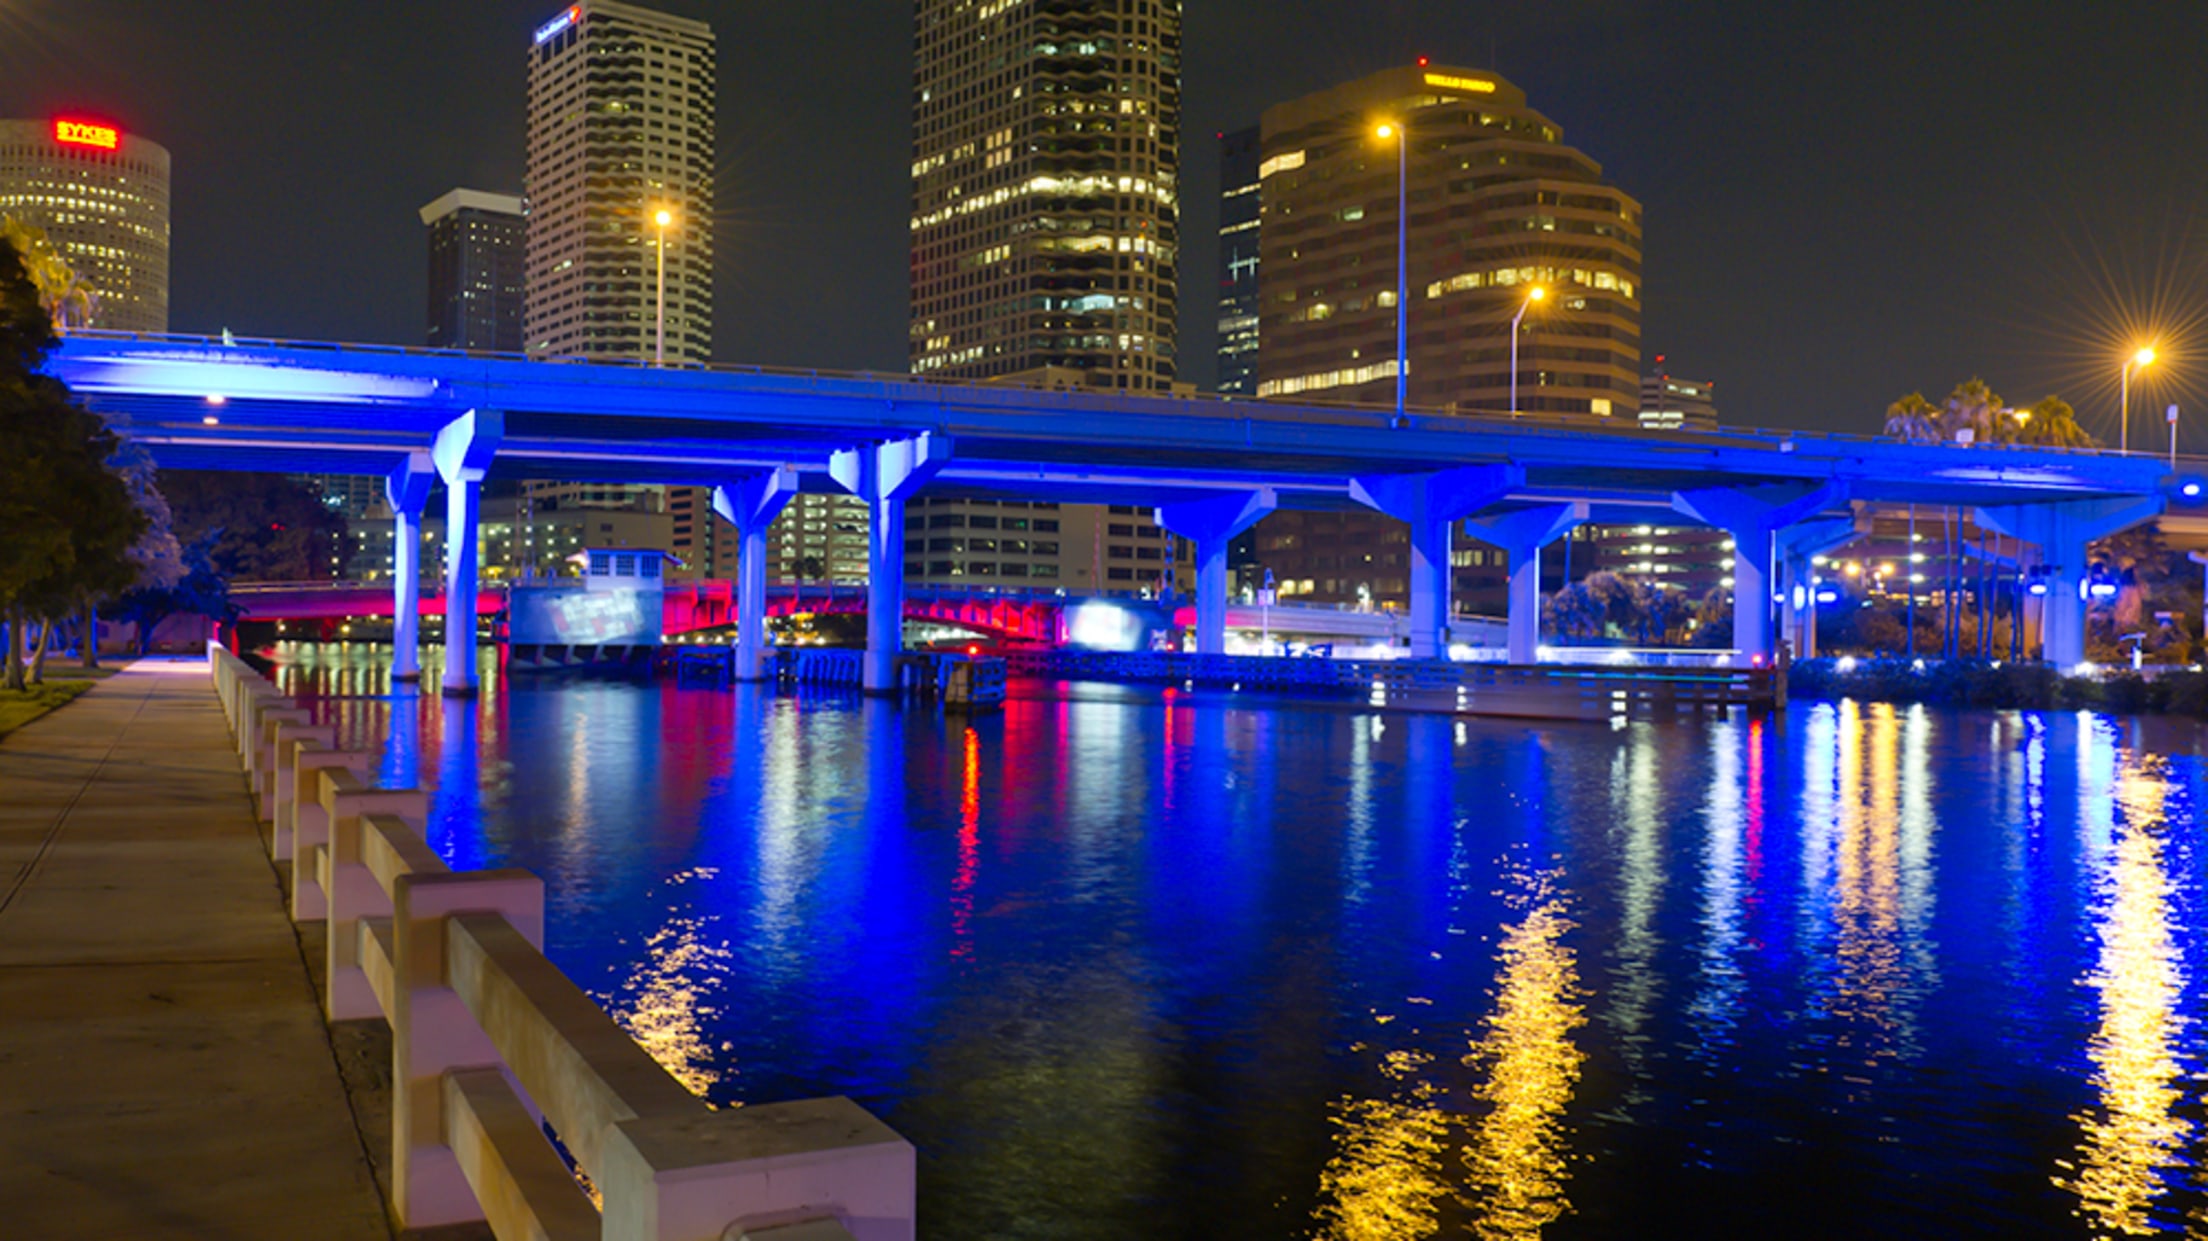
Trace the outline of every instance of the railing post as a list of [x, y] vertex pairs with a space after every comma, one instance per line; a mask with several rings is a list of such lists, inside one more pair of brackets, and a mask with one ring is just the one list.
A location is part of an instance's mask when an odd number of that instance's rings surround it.
[[444, 1078], [449, 1070], [500, 1067], [499, 1054], [447, 980], [448, 915], [465, 912], [498, 913], [538, 947], [543, 940], [543, 891], [541, 881], [526, 871], [510, 869], [460, 874], [411, 874], [398, 877], [393, 890], [393, 986], [392, 1177], [393, 1207], [401, 1228], [417, 1229], [484, 1220], [485, 1215], [444, 1135]]
[[326, 902], [313, 865], [314, 849], [328, 844], [328, 819], [322, 803], [321, 776], [307, 774], [335, 769], [345, 771], [357, 778], [365, 778], [370, 756], [360, 752], [324, 751], [310, 742], [295, 742], [295, 772], [290, 831], [279, 826], [276, 834], [285, 850], [277, 859], [291, 861], [291, 915], [294, 921], [320, 920], [326, 916]]
[[335, 750], [335, 726], [280, 721], [272, 732], [271, 747], [272, 752], [266, 821], [269, 825], [269, 836], [264, 842], [272, 859], [288, 856], [290, 828], [295, 801], [300, 743], [307, 742], [325, 752]]
[[371, 814], [393, 814], [417, 824], [427, 820], [427, 795], [419, 790], [386, 790], [362, 788], [351, 773], [325, 772], [320, 780], [322, 806], [330, 829], [325, 866], [313, 866], [311, 852], [299, 866], [316, 873], [327, 908], [326, 962], [327, 972], [326, 1016], [332, 1021], [366, 1019], [384, 1015], [360, 963], [358, 938], [360, 918], [391, 913], [386, 894], [362, 861], [362, 817]]

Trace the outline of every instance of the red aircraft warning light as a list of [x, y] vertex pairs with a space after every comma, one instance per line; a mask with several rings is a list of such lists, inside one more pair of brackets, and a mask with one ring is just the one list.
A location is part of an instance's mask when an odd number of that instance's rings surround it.
[[54, 135], [57, 142], [66, 145], [93, 147], [111, 151], [119, 149], [120, 132], [115, 127], [87, 121], [67, 119], [56, 119], [54, 127]]

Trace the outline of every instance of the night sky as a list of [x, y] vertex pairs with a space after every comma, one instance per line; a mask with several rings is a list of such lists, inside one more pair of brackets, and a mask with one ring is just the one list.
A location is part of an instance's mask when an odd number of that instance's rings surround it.
[[[1872, 431], [1892, 397], [1981, 375], [2014, 404], [2059, 391], [2112, 440], [2117, 368], [2133, 337], [2152, 333], [2168, 358], [2134, 394], [2135, 410], [2178, 400], [2199, 411], [2185, 442], [2208, 452], [2208, 236], [2195, 222], [2208, 181], [2208, 7], [2195, 3], [1715, 3], [1186, 0], [1182, 377], [1213, 382], [1217, 131], [1252, 123], [1264, 107], [1422, 54], [1504, 73], [1646, 207], [1644, 361], [1665, 352], [1674, 375], [1714, 379], [1727, 422]], [[533, 28], [559, 7], [545, 0], [0, 0], [0, 118], [89, 112], [167, 145], [175, 157], [172, 327], [189, 332], [409, 343], [423, 339], [424, 234], [416, 209], [454, 185], [518, 194], [523, 166], [524, 55]], [[905, 360], [911, 10], [897, 0], [664, 0], [664, 9], [712, 21], [720, 41], [717, 356], [726, 361], [902, 371]]]

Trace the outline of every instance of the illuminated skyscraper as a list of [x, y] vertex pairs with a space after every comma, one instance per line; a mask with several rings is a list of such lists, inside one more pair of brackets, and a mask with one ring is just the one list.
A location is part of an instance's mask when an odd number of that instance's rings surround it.
[[[1640, 204], [1604, 180], [1597, 162], [1563, 142], [1560, 126], [1529, 106], [1523, 91], [1490, 71], [1419, 64], [1391, 69], [1266, 110], [1262, 120], [1262, 305], [1258, 395], [1391, 404], [1395, 395], [1399, 149], [1374, 131], [1383, 120], [1408, 133], [1409, 403], [1473, 411], [1509, 410], [1515, 357], [1519, 411], [1631, 418], [1640, 400]], [[1512, 323], [1537, 285], [1548, 294], [1523, 317], [1517, 350], [1511, 348]]]
[[[916, 0], [910, 365], [919, 374], [1119, 390], [1168, 390], [1175, 377], [1180, 136], [1180, 3], [1170, 0]], [[1132, 512], [1113, 515], [1096, 506], [981, 503], [931, 495], [907, 509], [907, 579], [919, 583], [1134, 592], [1161, 585], [1172, 544]]]
[[[670, 364], [708, 361], [712, 346], [716, 45], [709, 25], [614, 0], [583, 0], [557, 12], [535, 30], [529, 54], [528, 93], [525, 349], [532, 357], [652, 362], [661, 346], [660, 261], [664, 258], [664, 359]], [[674, 551], [693, 576], [733, 573], [733, 554], [717, 565], [716, 551], [733, 551], [734, 538], [717, 539], [704, 490], [539, 483], [532, 491], [539, 506], [663, 511], [673, 515]]]
[[709, 26], [612, 0], [580, 0], [537, 28], [529, 54], [526, 194], [528, 201], [525, 345], [531, 356], [650, 361], [654, 356], [660, 210], [671, 213], [665, 241], [665, 356], [670, 363], [706, 361], [711, 353], [715, 120], [715, 43]]
[[65, 119], [50, 121], [0, 120], [0, 212], [43, 229], [96, 298], [89, 326], [127, 331], [168, 331], [170, 212], [170, 154], [162, 146], [104, 123]]
[[919, 373], [990, 379], [1057, 366], [1080, 372], [1090, 385], [1138, 389], [1166, 388], [1174, 375], [1177, 286], [1180, 93], [1180, 5], [1177, 0], [916, 0], [911, 358]]

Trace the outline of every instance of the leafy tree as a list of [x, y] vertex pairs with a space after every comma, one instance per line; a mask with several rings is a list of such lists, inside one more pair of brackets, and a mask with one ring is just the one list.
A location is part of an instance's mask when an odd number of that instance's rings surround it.
[[27, 275], [38, 292], [40, 303], [57, 330], [90, 324], [98, 299], [92, 289], [81, 281], [74, 269], [60, 253], [43, 230], [8, 215], [0, 214], [0, 244], [11, 245], [21, 258]]
[[37, 649], [32, 654], [31, 681], [42, 680], [44, 657], [58, 622], [84, 610], [90, 600], [120, 593], [136, 580], [141, 568], [131, 554], [150, 525], [123, 476], [108, 467], [120, 444], [117, 436], [96, 414], [64, 403], [51, 429], [65, 447], [50, 458], [48, 512], [67, 530], [66, 554], [57, 558], [48, 572], [27, 584], [21, 593], [22, 613], [41, 620]]
[[69, 448], [66, 439], [67, 392], [38, 372], [57, 338], [15, 246], [0, 243], [0, 532], [0, 619], [7, 625], [7, 650], [0, 678], [8, 688], [22, 689], [21, 649], [25, 622], [23, 602], [34, 584], [65, 567], [71, 553], [69, 531], [55, 513], [61, 499], [55, 481]]
[[276, 474], [171, 471], [161, 475], [160, 487], [173, 514], [174, 538], [182, 545], [210, 539], [208, 558], [213, 571], [226, 580], [313, 580], [341, 576], [349, 546], [345, 517], [328, 507], [315, 489]]
[[220, 537], [220, 531], [210, 533], [180, 551], [177, 577], [167, 582], [145, 581], [122, 596], [114, 606], [115, 615], [134, 622], [140, 655], [148, 651], [155, 627], [170, 614], [195, 613], [221, 620], [232, 619], [225, 580], [215, 569], [211, 555], [215, 543]]
[[2096, 446], [2096, 441], [2076, 420], [2073, 408], [2058, 396], [2048, 395], [2029, 408], [2014, 430], [2013, 442], [2024, 445], [2067, 448], [2090, 448]]

